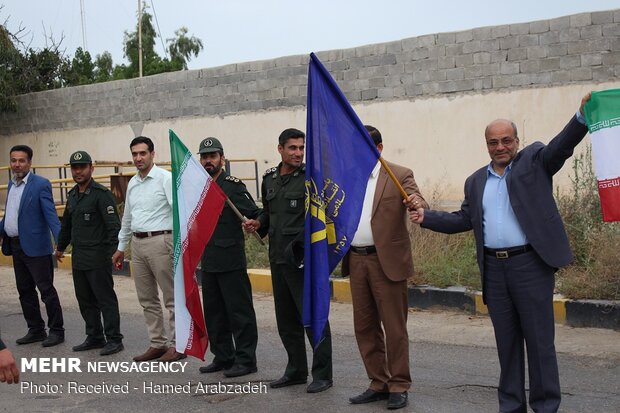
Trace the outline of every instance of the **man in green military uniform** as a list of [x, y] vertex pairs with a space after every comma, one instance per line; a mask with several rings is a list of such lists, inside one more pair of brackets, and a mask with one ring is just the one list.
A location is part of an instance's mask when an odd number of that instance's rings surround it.
[[[248, 277], [245, 250], [245, 241], [240, 219], [229, 204], [225, 204], [213, 234], [204, 252], [201, 262], [204, 315], [210, 342], [210, 348], [215, 357], [212, 363], [199, 369], [201, 373], [210, 373], [223, 370], [226, 377], [237, 377], [257, 372], [256, 353], [258, 335], [255, 311], [253, 307], [251, 284]], [[259, 215], [260, 211], [242, 181], [230, 175], [222, 168], [225, 162], [223, 147], [218, 138], [205, 138], [200, 144], [199, 152], [201, 164], [225, 193], [232, 204], [246, 217], [255, 218]]]
[[[243, 225], [247, 232], [257, 231], [263, 236], [269, 234], [269, 254], [277, 325], [280, 336], [288, 355], [288, 363], [283, 376], [279, 379], [270, 383], [270, 388], [276, 388], [306, 383], [308, 373], [302, 317], [302, 308], [304, 281], [304, 272], [299, 266], [291, 264], [292, 243], [302, 236], [304, 229], [305, 203], [305, 167], [303, 163], [305, 140], [305, 133], [296, 129], [286, 129], [280, 134], [278, 148], [282, 161], [278, 166], [268, 169], [263, 177], [262, 188], [263, 211], [256, 220], [249, 220]], [[314, 393], [326, 390], [332, 386], [332, 354], [330, 328], [327, 323], [325, 333], [325, 337], [314, 353], [312, 368], [313, 382], [307, 387], [307, 392]], [[310, 331], [306, 330], [311, 344], [312, 342]]]
[[[82, 344], [72, 347], [75, 352], [101, 348], [100, 355], [110, 355], [123, 350], [118, 301], [113, 286], [111, 257], [117, 247], [120, 222], [114, 197], [108, 189], [92, 179], [94, 169], [90, 155], [84, 151], [78, 151], [70, 156], [71, 173], [76, 185], [69, 191], [55, 255], [58, 261], [62, 261], [66, 247], [71, 243], [73, 247], [72, 254], [72, 268], [75, 291], [81, 313], [86, 325], [86, 339]], [[103, 316], [103, 327], [101, 322]]]

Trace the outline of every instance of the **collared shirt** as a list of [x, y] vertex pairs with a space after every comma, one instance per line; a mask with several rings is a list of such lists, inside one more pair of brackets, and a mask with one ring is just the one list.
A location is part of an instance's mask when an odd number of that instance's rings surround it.
[[506, 179], [511, 170], [512, 162], [505, 169], [504, 173], [501, 177], [493, 170], [491, 163], [487, 168], [487, 179], [482, 200], [483, 208], [483, 218], [484, 246], [490, 248], [506, 248], [528, 244], [527, 238], [518, 221], [510, 202], [509, 196], [506, 183]]
[[584, 116], [581, 113], [579, 109], [578, 109], [576, 113], [576, 120], [583, 125], [586, 125], [586, 121]]
[[363, 206], [359, 223], [357, 230], [351, 243], [352, 246], [360, 247], [363, 246], [370, 246], [374, 245], [374, 240], [371, 227], [371, 221], [374, 199], [378, 177], [381, 166], [380, 162], [377, 162], [369, 177], [364, 199]]
[[131, 238], [133, 232], [142, 232], [172, 230], [173, 225], [172, 208], [172, 176], [170, 172], [153, 165], [147, 176], [142, 178], [139, 173], [132, 177], [128, 185], [122, 222], [122, 226], [118, 237], [119, 241], [118, 250], [124, 251]]
[[18, 226], [19, 210], [21, 202], [21, 198], [31, 173], [30, 171], [19, 184], [14, 176], [11, 179], [13, 183], [7, 197], [6, 211], [5, 212], [4, 227], [5, 233], [10, 237], [14, 237], [18, 236]]

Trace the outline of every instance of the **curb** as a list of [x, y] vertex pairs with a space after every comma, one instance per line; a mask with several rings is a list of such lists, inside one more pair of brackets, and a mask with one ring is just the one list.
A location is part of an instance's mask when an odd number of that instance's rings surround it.
[[566, 302], [567, 325], [575, 327], [586, 327], [595, 326], [600, 328], [604, 328], [616, 330], [620, 330], [620, 304], [616, 301], [592, 300], [580, 300], [570, 301]]
[[[53, 254], [52, 256], [53, 264], [54, 268], [56, 268], [68, 270], [72, 270], [72, 258], [71, 254], [66, 254], [62, 261], [63, 262], [59, 262]], [[124, 261], [123, 268], [119, 269], [114, 268], [112, 274], [114, 275], [131, 276], [130, 265], [131, 265], [130, 261]], [[9, 266], [13, 266], [12, 257], [10, 256], [6, 256], [0, 253], [0, 265]]]
[[[576, 327], [604, 328], [620, 331], [620, 301], [590, 300], [569, 300], [558, 294], [554, 296], [553, 306], [556, 323]], [[427, 286], [408, 287], [408, 299], [410, 308], [422, 310], [444, 310], [461, 311], [475, 315], [488, 315], [488, 310], [482, 299], [482, 293], [461, 287], [449, 287], [445, 289]], [[254, 292], [272, 293], [270, 270], [247, 269]], [[348, 277], [343, 279], [330, 279], [331, 300], [339, 302], [352, 303]]]
[[[590, 300], [572, 300], [564, 298], [560, 295], [555, 295], [553, 303], [555, 322], [574, 327], [586, 327], [610, 329], [620, 331], [620, 301]], [[449, 287], [444, 289], [428, 286], [409, 286], [408, 291], [409, 308], [421, 310], [444, 310], [461, 311], [475, 315], [488, 315], [488, 310], [482, 299], [482, 293], [462, 287]], [[270, 270], [260, 269], [248, 269], [253, 292], [258, 292], [272, 294], [272, 287]], [[330, 296], [333, 301], [348, 303], [352, 302], [348, 278], [330, 279]], [[122, 269], [113, 271], [113, 275], [130, 276], [130, 262], [126, 261]], [[59, 268], [71, 270], [71, 256], [67, 254], [62, 263], [55, 263]], [[12, 266], [12, 258], [0, 254], [0, 265]]]

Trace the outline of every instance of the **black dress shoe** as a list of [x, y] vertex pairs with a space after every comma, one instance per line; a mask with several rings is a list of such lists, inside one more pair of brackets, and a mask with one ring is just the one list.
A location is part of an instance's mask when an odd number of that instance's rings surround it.
[[119, 352], [123, 350], [124, 350], [124, 346], [122, 342], [107, 342], [103, 348], [100, 352], [101, 357], [102, 356], [111, 355]]
[[408, 394], [406, 391], [399, 393], [394, 393], [390, 392], [387, 404], [387, 408], [390, 410], [400, 409], [408, 405]]
[[16, 343], [19, 345], [28, 344], [36, 342], [44, 341], [47, 337], [46, 331], [34, 332], [29, 331], [26, 335], [16, 340]]
[[294, 379], [289, 377], [285, 375], [269, 384], [270, 388], [279, 388], [294, 385], [300, 384], [304, 384], [307, 382], [307, 378], [302, 378]]
[[334, 381], [330, 380], [313, 380], [313, 381], [307, 388], [307, 393], [318, 393], [326, 390], [332, 387]]
[[371, 389], [367, 389], [365, 392], [357, 396], [349, 398], [350, 404], [363, 404], [387, 399], [390, 397], [390, 393], [386, 392], [381, 392], [375, 391]]
[[231, 368], [224, 370], [223, 374], [227, 377], [237, 377], [246, 375], [257, 372], [257, 367], [254, 365], [249, 365], [234, 364]]
[[76, 352], [85, 351], [93, 349], [103, 348], [104, 347], [106, 343], [104, 339], [95, 339], [87, 338], [82, 344], [72, 347], [72, 350]]
[[233, 363], [231, 362], [227, 363], [213, 362], [207, 366], [203, 366], [199, 368], [199, 372], [202, 373], [211, 373], [218, 372], [218, 371], [230, 369], [233, 365]]
[[63, 336], [56, 334], [50, 334], [44, 341], [43, 339], [42, 346], [45, 347], [50, 347], [55, 346], [64, 342], [65, 341], [64, 336]]

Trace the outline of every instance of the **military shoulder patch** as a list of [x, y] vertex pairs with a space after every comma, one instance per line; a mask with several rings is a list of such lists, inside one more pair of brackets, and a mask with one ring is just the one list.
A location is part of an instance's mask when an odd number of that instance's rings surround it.
[[241, 183], [241, 180], [233, 176], [229, 175], [225, 177], [225, 180], [236, 183]]
[[267, 169], [263, 175], [263, 177], [264, 177], [270, 174], [271, 173], [275, 172], [277, 171], [277, 167], [272, 167], [268, 169]]
[[115, 213], [115, 209], [114, 206], [110, 206], [112, 205], [108, 206], [106, 210], [107, 210], [107, 214], [113, 214]]

